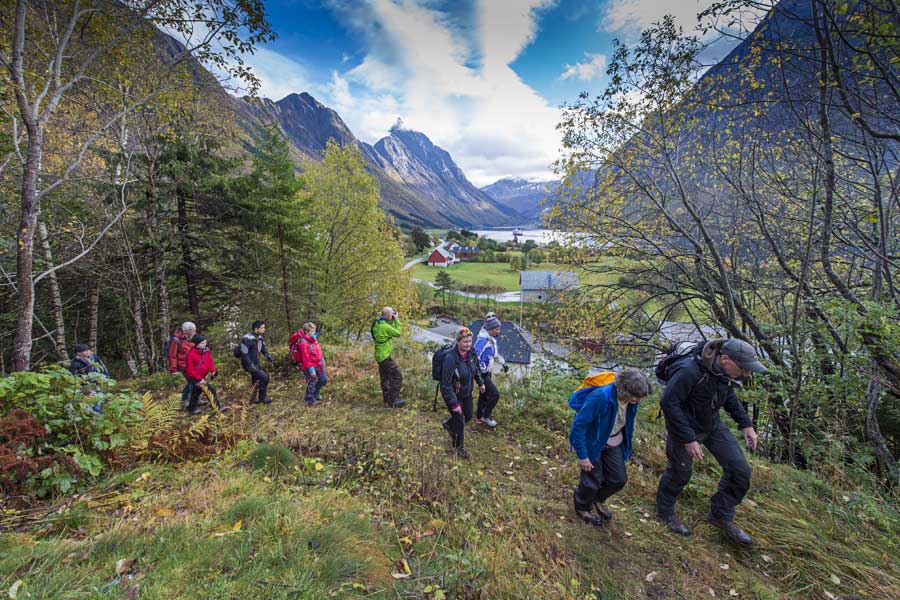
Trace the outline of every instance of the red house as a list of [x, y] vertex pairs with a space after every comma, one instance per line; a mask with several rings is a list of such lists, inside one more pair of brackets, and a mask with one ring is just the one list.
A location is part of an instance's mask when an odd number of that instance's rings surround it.
[[427, 259], [427, 266], [447, 267], [456, 262], [456, 258], [453, 253], [442, 245], [434, 249]]

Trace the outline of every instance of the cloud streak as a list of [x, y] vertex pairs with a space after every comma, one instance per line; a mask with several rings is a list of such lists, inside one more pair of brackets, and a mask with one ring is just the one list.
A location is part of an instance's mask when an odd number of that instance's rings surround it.
[[566, 65], [564, 70], [560, 77], [563, 80], [574, 78], [584, 81], [588, 81], [601, 78], [605, 72], [607, 59], [605, 55], [601, 54], [597, 54], [585, 53], [585, 61], [579, 62], [574, 65]]

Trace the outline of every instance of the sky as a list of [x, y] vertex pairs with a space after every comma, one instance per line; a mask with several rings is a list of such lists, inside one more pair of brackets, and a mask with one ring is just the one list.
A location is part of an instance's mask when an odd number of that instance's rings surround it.
[[279, 37], [246, 58], [261, 82], [260, 94], [276, 101], [291, 93], [307, 92], [337, 111], [358, 138], [371, 144], [386, 135], [399, 118], [405, 127], [423, 132], [437, 145], [448, 151], [473, 183], [482, 187], [505, 177], [552, 179], [552, 164], [559, 156], [560, 134], [557, 128], [562, 103], [575, 101], [580, 91], [600, 92], [613, 38], [633, 43], [642, 29], [671, 12], [687, 30], [696, 26], [696, 14], [712, 0], [608, 0], [264, 0], [268, 18]]

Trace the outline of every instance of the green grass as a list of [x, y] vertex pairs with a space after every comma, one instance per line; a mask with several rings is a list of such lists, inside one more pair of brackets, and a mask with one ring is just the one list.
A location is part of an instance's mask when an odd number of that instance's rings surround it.
[[[678, 508], [695, 533], [688, 539], [670, 534], [650, 518], [658, 478], [666, 462], [654, 401], [642, 402], [628, 486], [609, 502], [615, 516], [610, 525], [594, 529], [573, 518], [570, 495], [579, 473], [565, 437], [572, 415], [564, 400], [576, 383], [562, 375], [511, 387], [505, 377], [497, 378], [503, 395], [495, 415], [500, 424], [497, 431], [468, 426], [465, 441], [473, 457], [467, 462], [453, 457], [440, 422], [446, 411], [430, 412], [434, 389], [422, 350], [399, 343], [395, 356], [404, 370], [405, 410], [383, 410], [370, 346], [349, 346], [332, 353], [324, 405], [309, 410], [302, 401], [302, 379], [285, 366], [273, 373], [274, 404], [233, 411], [229, 426], [245, 435], [246, 441], [215, 458], [183, 464], [142, 465], [104, 480], [75, 500], [72, 519], [53, 518], [0, 535], [0, 591], [22, 580], [18, 598], [124, 598], [136, 584], [141, 598], [464, 598], [705, 598], [714, 597], [770, 600], [858, 596], [874, 600], [895, 598], [900, 581], [900, 516], [893, 505], [863, 491], [839, 487], [802, 472], [751, 457], [754, 485], [737, 518], [758, 540], [752, 551], [736, 549], [702, 519], [720, 472], [714, 461], [700, 462]], [[252, 468], [248, 460], [260, 443], [290, 447], [297, 461], [281, 473]], [[243, 376], [220, 377], [221, 397], [235, 404], [247, 392]], [[121, 558], [136, 560], [130, 574], [117, 578], [114, 566]]]
[[[520, 289], [519, 280], [519, 272], [511, 270], [508, 263], [461, 262], [446, 268], [453, 280], [464, 285], [480, 285], [501, 287], [506, 291], [514, 291]], [[429, 267], [421, 262], [412, 267], [410, 271], [413, 277], [426, 281], [434, 282], [438, 272], [445, 268], [436, 267]], [[539, 264], [529, 264], [527, 271], [571, 271], [569, 266], [546, 262]], [[592, 274], [588, 280], [592, 282], [598, 282], [604, 278]]]

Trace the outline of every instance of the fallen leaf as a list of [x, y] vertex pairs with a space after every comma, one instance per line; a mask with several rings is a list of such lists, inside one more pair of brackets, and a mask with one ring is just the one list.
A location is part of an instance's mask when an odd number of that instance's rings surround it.
[[736, 597], [740, 594], [734, 589], [730, 589], [729, 591], [729, 595], [733, 597]]
[[746, 499], [745, 498], [744, 503], [754, 508], [758, 508], [758, 503], [757, 503], [751, 499]]
[[402, 559], [396, 563], [393, 571], [391, 572], [391, 576], [396, 579], [404, 579], [410, 577], [411, 573], [411, 570], [406, 560], [407, 559]]
[[630, 532], [625, 531], [624, 534], [627, 537], [631, 537], [634, 535]]
[[840, 585], [841, 583], [841, 579], [835, 574], [831, 574], [830, 578], [831, 582], [835, 584], [836, 585]]
[[412, 546], [413, 542], [408, 536], [404, 536], [399, 539], [399, 541], [403, 546], [407, 548], [411, 546]]
[[761, 557], [765, 562], [770, 563], [774, 560], [768, 555], [762, 553]]
[[240, 531], [242, 527], [242, 520], [238, 520], [232, 527], [231, 530], [237, 532], [235, 531]]
[[827, 599], [830, 600], [837, 600], [837, 597], [833, 594], [831, 592], [825, 591], [824, 593]]
[[715, 591], [711, 588], [708, 588], [708, 592], [710, 596], [715, 597], [716, 595]]
[[8, 590], [8, 597], [13, 600], [17, 600], [19, 590], [23, 584], [23, 580], [19, 579], [20, 580], [15, 581], [12, 585]]
[[723, 570], [727, 570], [730, 568], [728, 564], [724, 563], [722, 563], [718, 566]]
[[653, 582], [656, 577], [658, 574], [658, 572], [654, 571], [649, 572], [645, 577], [645, 581], [649, 582]]
[[156, 509], [156, 516], [167, 518], [175, 515], [175, 511], [173, 509], [165, 507], [161, 507]]
[[316, 471], [320, 471], [324, 469], [324, 465], [321, 463], [316, 463], [315, 468]]
[[842, 498], [844, 502], [850, 502], [851, 498], [847, 495], [843, 495]]

